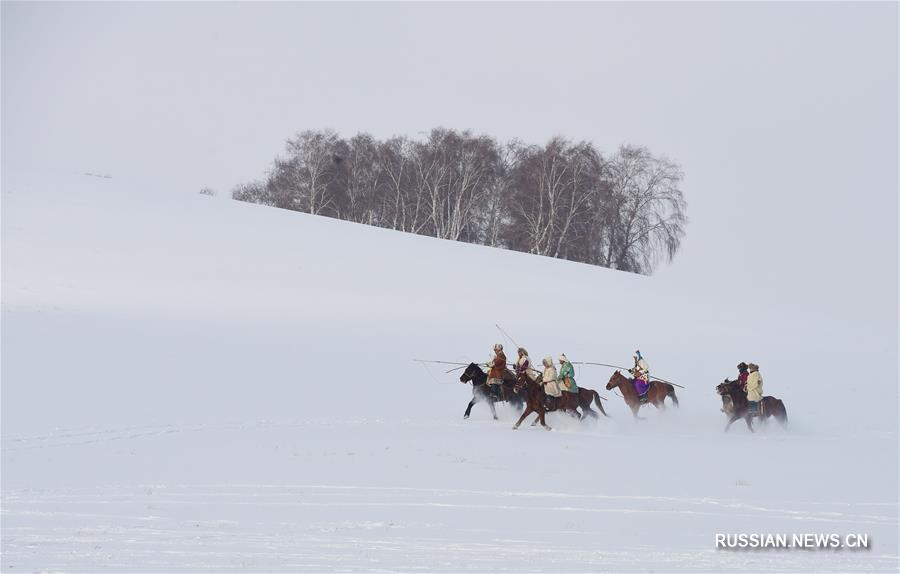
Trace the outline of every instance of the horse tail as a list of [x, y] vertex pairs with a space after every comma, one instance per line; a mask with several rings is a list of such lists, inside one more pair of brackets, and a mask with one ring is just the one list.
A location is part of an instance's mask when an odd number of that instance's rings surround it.
[[780, 412], [776, 417], [782, 425], [787, 426], [788, 422], [788, 419], [785, 406], [782, 400], [778, 400], [778, 404]]
[[677, 396], [676, 397], [674, 386], [667, 384], [667, 389], [666, 396], [671, 399], [675, 407], [679, 407], [679, 402]]
[[592, 390], [593, 396], [594, 401], [599, 410], [604, 416], [608, 417], [610, 416], [606, 413], [602, 404], [602, 401], [600, 396], [596, 390]]

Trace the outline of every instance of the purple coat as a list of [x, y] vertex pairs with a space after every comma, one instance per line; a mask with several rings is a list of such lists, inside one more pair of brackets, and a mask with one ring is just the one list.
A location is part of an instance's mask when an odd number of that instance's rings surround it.
[[643, 395], [649, 390], [650, 384], [649, 382], [639, 378], [634, 378], [633, 382], [635, 389], [639, 395]]

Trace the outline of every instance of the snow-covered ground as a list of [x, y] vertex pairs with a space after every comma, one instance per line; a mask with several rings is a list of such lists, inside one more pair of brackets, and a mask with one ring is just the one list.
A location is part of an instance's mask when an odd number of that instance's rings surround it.
[[[752, 301], [733, 293], [724, 277], [722, 284], [691, 281], [676, 273], [650, 278], [506, 251], [440, 241], [211, 197], [138, 194], [114, 180], [83, 177], [75, 181], [4, 184], [2, 206], [2, 571], [396, 570], [409, 571], [894, 571], [898, 570], [897, 380], [873, 397], [864, 365], [872, 351], [896, 353], [896, 322], [849, 321], [837, 305], [814, 315], [766, 287]], [[682, 405], [635, 423], [619, 397], [604, 389], [610, 370], [583, 366], [577, 374], [580, 385], [600, 390], [611, 418], [580, 423], [551, 414], [552, 433], [528, 426], [511, 431], [515, 413], [501, 408], [498, 423], [479, 405], [470, 420], [461, 419], [471, 390], [442, 369], [411, 360], [484, 361], [494, 341], [506, 342], [493, 326], [498, 322], [537, 358], [565, 351], [571, 359], [624, 363], [639, 346], [658, 374], [688, 387], [677, 391]], [[787, 432], [772, 424], [752, 435], [739, 423], [726, 435], [714, 388], [742, 359], [761, 363], [767, 393], [784, 399], [791, 422]], [[868, 533], [870, 550], [716, 551], [715, 533]], [[826, 361], [822, 368], [799, 367], [802, 362]]]

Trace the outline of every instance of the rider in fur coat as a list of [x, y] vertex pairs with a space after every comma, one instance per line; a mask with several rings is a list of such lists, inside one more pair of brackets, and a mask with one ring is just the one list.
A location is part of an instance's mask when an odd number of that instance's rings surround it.
[[763, 381], [759, 371], [759, 366], [750, 362], [748, 366], [749, 372], [746, 387], [748, 401], [751, 412], [758, 413], [760, 401], [762, 401], [763, 395]]

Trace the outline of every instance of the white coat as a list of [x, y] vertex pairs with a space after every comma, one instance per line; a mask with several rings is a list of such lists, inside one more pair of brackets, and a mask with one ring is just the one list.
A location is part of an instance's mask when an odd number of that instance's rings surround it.
[[650, 368], [649, 370], [649, 365], [645, 359], [641, 358], [636, 362], [634, 375], [639, 378], [646, 380], [648, 379]]
[[763, 396], [763, 381], [759, 371], [754, 371], [749, 374], [746, 387], [747, 397], [748, 401], [752, 401], [757, 402], [762, 400]]
[[545, 366], [542, 377], [542, 380], [546, 394], [556, 397], [560, 397], [562, 393], [557, 380], [558, 376], [555, 367], [551, 365], [552, 366]]

